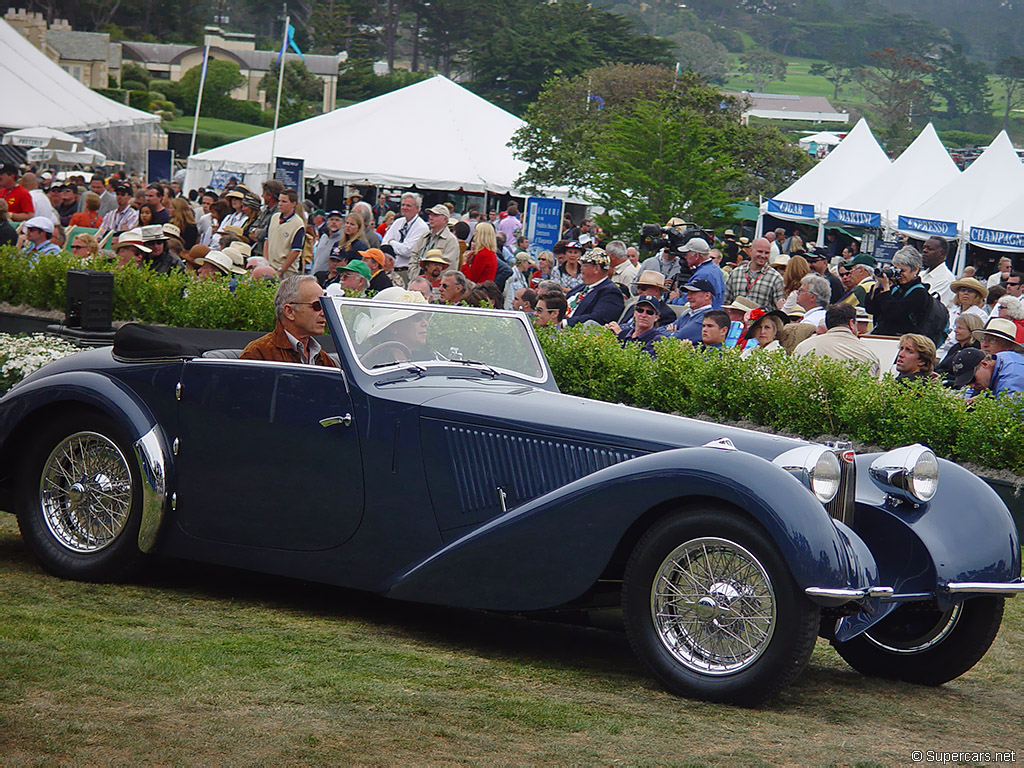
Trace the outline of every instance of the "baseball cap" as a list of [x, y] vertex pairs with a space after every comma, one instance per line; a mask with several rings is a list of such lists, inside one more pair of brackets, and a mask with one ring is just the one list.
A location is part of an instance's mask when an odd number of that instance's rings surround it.
[[699, 291], [714, 292], [714, 288], [710, 281], [702, 278], [693, 279], [683, 286], [684, 289], [688, 291], [699, 292]]
[[450, 211], [444, 204], [439, 204], [427, 209], [427, 213], [431, 213], [437, 215], [443, 215], [447, 220], [450, 215]]
[[876, 267], [877, 263], [875, 259], [871, 255], [862, 253], [857, 255], [849, 262], [848, 267], [852, 268], [857, 265], [864, 265], [871, 268]]
[[27, 220], [25, 223], [25, 228], [34, 228], [42, 230], [52, 234], [54, 230], [54, 224], [51, 218], [43, 216], [36, 216]]
[[326, 218], [336, 217], [340, 218], [344, 218], [344, 215], [340, 211], [336, 209], [332, 209], [326, 213]]
[[976, 367], [985, 357], [985, 352], [977, 348], [966, 348], [957, 353], [951, 365], [951, 373], [953, 380], [953, 386], [958, 389], [965, 387], [973, 381]]
[[339, 273], [345, 271], [357, 273], [368, 281], [371, 279], [371, 272], [369, 266], [362, 260], [354, 259], [344, 266], [338, 268]]
[[702, 254], [708, 254], [710, 251], [710, 246], [705, 239], [697, 237], [695, 237], [690, 239], [687, 243], [682, 246], [681, 251], [686, 252], [692, 252]]
[[361, 257], [368, 257], [374, 259], [382, 268], [385, 264], [385, 254], [379, 249], [375, 248], [371, 248], [366, 250], [358, 252]]
[[121, 183], [117, 185], [114, 190], [116, 194], [126, 194], [130, 195], [133, 193], [130, 185]]
[[580, 242], [576, 240], [572, 240], [565, 244], [565, 249], [567, 250], [569, 249], [584, 250], [584, 246]]
[[592, 248], [582, 255], [579, 260], [581, 264], [586, 263], [595, 264], [606, 268], [610, 266], [610, 259], [602, 248]]
[[656, 310], [660, 313], [659, 303], [655, 297], [645, 294], [641, 294], [637, 299], [633, 307], [639, 306], [641, 304], [647, 304]]

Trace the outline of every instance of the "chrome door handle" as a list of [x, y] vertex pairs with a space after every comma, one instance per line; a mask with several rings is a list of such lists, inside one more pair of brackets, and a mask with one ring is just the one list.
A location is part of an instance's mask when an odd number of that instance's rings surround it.
[[320, 425], [325, 428], [341, 424], [347, 427], [351, 425], [353, 416], [349, 413], [347, 413], [342, 416], [335, 416], [324, 418], [319, 421]]

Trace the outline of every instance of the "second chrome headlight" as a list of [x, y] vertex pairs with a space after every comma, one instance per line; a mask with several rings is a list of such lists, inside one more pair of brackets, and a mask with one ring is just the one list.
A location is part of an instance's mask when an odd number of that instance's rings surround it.
[[937, 491], [939, 468], [937, 460], [930, 448], [916, 444], [889, 451], [875, 459], [870, 465], [869, 472], [871, 478], [877, 486], [887, 493], [902, 499], [918, 504], [930, 501]]

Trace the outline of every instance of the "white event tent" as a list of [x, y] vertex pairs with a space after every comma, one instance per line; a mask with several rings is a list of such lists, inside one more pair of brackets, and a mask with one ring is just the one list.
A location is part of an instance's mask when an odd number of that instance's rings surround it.
[[761, 203], [757, 231], [760, 237], [765, 213], [787, 221], [814, 222], [818, 224], [818, 244], [824, 243], [824, 226], [829, 208], [838, 202], [852, 183], [860, 184], [869, 182], [890, 167], [891, 163], [873, 135], [866, 121], [862, 117], [841, 143], [807, 173], [778, 195]]
[[1006, 205], [1002, 210], [970, 227], [968, 239], [970, 243], [989, 249], [1014, 253], [1024, 253], [1024, 192], [1021, 192]]
[[984, 152], [958, 177], [938, 190], [924, 202], [912, 209], [901, 211], [897, 223], [899, 231], [912, 237], [923, 239], [934, 236], [952, 239], [962, 235], [955, 270], [958, 274], [962, 268], [966, 253], [967, 236], [969, 229], [987, 220], [1006, 206], [1007, 201], [1016, 198], [1024, 186], [1024, 168], [1004, 130], [998, 135]]
[[159, 116], [138, 110], [112, 100], [88, 88], [59, 67], [5, 21], [0, 20], [0, 80], [3, 84], [4, 109], [0, 111], [0, 129], [19, 129], [45, 126], [69, 133], [107, 155], [127, 161], [135, 168], [144, 168], [154, 132], [161, 132]]
[[900, 211], [912, 210], [921, 204], [937, 190], [956, 182], [960, 175], [960, 171], [941, 142], [933, 126], [930, 122], [899, 157], [879, 174], [868, 180], [829, 208], [827, 219], [830, 223], [884, 228], [888, 231], [894, 230], [897, 224], [896, 217]]
[[516, 190], [515, 181], [527, 168], [527, 164], [514, 158], [508, 143], [523, 121], [439, 74], [410, 86], [278, 129], [275, 142], [270, 131], [191, 156], [188, 161], [185, 187], [190, 189], [209, 184], [215, 171], [244, 174], [244, 184], [254, 189], [269, 176], [273, 156], [303, 159], [305, 179], [409, 188], [455, 190], [504, 194]]

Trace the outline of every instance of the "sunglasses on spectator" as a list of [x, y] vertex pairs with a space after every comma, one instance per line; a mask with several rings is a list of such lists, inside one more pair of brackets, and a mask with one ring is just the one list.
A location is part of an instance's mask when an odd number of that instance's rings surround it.
[[1009, 287], [1013, 287], [1020, 286], [1022, 282], [1018, 281], [1016, 282], [1007, 282], [1007, 286]]
[[660, 313], [656, 310], [651, 308], [636, 307], [634, 311], [640, 314], [653, 315], [657, 315]]
[[323, 306], [320, 299], [310, 302], [290, 302], [290, 304], [297, 305], [309, 305], [314, 312], [319, 312], [323, 311]]
[[82, 244], [74, 244], [71, 246], [71, 250], [75, 251], [76, 250], [88, 250], [89, 246]]

